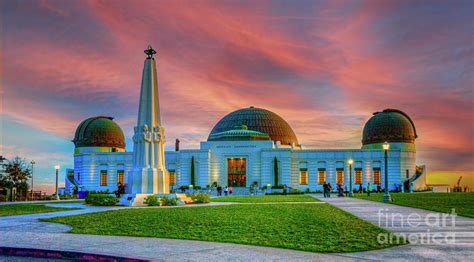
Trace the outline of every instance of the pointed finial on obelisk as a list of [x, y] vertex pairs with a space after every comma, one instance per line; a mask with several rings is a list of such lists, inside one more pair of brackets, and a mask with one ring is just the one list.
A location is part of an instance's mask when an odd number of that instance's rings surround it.
[[144, 53], [147, 55], [147, 59], [152, 59], [154, 54], [158, 53], [152, 48], [150, 44], [148, 44], [148, 46], [146, 50], [144, 50]]

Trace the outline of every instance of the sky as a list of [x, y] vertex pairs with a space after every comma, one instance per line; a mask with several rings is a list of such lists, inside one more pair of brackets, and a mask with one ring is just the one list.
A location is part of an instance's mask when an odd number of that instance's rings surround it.
[[146, 45], [151, 44], [156, 50], [161, 116], [167, 139], [166, 149], [172, 149], [176, 138], [181, 139], [181, 148], [198, 148], [199, 142], [205, 140], [215, 123], [229, 112], [251, 106], [268, 109], [280, 115], [291, 125], [304, 148], [360, 148], [363, 126], [373, 113], [388, 108], [397, 108], [409, 114], [415, 123], [418, 135], [416, 142], [418, 164], [426, 164], [429, 172], [455, 177], [474, 175], [473, 44], [474, 22], [474, 1], [349, 1], [167, 1], [39, 1], [1, 1], [1, 50], [0, 154], [9, 158], [16, 156], [35, 161], [35, 188], [50, 191], [54, 182], [54, 165], [60, 164], [62, 168], [60, 182], [64, 181], [64, 168], [73, 167], [73, 134], [80, 122], [88, 117], [100, 115], [111, 115], [124, 130], [128, 152], [133, 146], [131, 139], [137, 115], [141, 73]]

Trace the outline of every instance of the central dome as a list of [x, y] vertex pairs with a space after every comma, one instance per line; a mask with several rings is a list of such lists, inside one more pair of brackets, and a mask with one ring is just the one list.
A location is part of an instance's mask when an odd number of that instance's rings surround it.
[[293, 144], [298, 145], [298, 141], [294, 132], [288, 123], [280, 116], [270, 111], [259, 108], [250, 107], [238, 110], [230, 113], [221, 119], [213, 128], [208, 138], [208, 141], [220, 141], [230, 139], [221, 136], [220, 133], [227, 131], [242, 129], [240, 128], [244, 125], [249, 130], [268, 134], [271, 140], [276, 141], [280, 141], [282, 145], [289, 145]]

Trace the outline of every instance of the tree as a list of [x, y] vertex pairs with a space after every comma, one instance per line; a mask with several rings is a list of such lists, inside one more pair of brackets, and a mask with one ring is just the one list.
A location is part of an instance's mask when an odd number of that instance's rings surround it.
[[274, 159], [274, 186], [278, 186], [279, 181], [278, 180], [278, 161], [276, 156]]
[[191, 160], [191, 171], [190, 176], [191, 180], [190, 184], [193, 185], [195, 185], [195, 170], [194, 155]]
[[13, 160], [7, 162], [4, 166], [4, 171], [0, 173], [0, 187], [4, 187], [11, 188], [16, 187], [18, 191], [27, 191], [29, 188], [28, 180], [30, 179], [31, 175], [31, 169], [29, 164], [26, 160], [16, 156]]

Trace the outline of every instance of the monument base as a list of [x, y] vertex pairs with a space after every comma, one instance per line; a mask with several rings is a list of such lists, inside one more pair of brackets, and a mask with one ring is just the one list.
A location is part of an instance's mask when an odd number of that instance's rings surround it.
[[120, 199], [119, 200], [119, 204], [121, 205], [135, 207], [144, 207], [148, 206], [144, 203], [146, 197], [153, 195], [160, 197], [165, 196], [171, 198], [177, 198], [178, 200], [178, 205], [182, 205], [192, 203], [192, 200], [184, 194], [177, 194], [171, 193], [173, 194], [128, 194], [122, 195]]
[[165, 194], [169, 193], [169, 174], [165, 169], [161, 168], [135, 168], [129, 172], [129, 188], [126, 190], [129, 192], [134, 192], [134, 194]]

